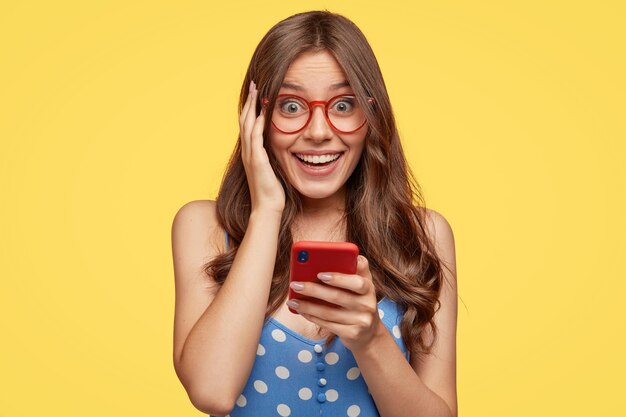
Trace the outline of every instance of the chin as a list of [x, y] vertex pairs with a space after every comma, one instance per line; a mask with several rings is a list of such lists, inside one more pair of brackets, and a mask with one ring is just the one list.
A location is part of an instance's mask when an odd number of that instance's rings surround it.
[[305, 187], [301, 184], [294, 184], [295, 190], [302, 196], [307, 198], [320, 200], [329, 198], [335, 196], [340, 190], [341, 187], [333, 186], [329, 186], [328, 184], [319, 183], [315, 184], [307, 184]]

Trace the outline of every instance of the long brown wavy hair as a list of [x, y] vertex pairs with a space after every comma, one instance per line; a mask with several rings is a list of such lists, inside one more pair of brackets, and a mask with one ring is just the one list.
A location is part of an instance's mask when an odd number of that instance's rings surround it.
[[[257, 46], [250, 63], [240, 92], [239, 115], [247, 98], [249, 82], [253, 79], [259, 87], [258, 97], [269, 97], [264, 133], [265, 148], [269, 149], [267, 142], [275, 100], [290, 63], [302, 52], [325, 50], [332, 54], [343, 69], [358, 101], [366, 112], [368, 131], [361, 159], [347, 182], [343, 223], [346, 228], [346, 239], [360, 247], [360, 253], [368, 259], [378, 300], [385, 296], [405, 310], [400, 329], [405, 347], [412, 353], [417, 345], [418, 355], [430, 353], [437, 336], [437, 329], [432, 317], [440, 307], [439, 298], [443, 280], [442, 265], [426, 232], [425, 223], [426, 212], [422, 192], [407, 164], [401, 145], [391, 105], [377, 60], [366, 38], [357, 26], [344, 16], [324, 10], [299, 13], [282, 20], [270, 29]], [[217, 214], [220, 224], [229, 234], [229, 249], [204, 265], [204, 272], [220, 285], [224, 283], [247, 227], [251, 209], [251, 200], [241, 155], [241, 139], [240, 135], [222, 180], [217, 199]], [[267, 320], [282, 304], [288, 296], [290, 251], [293, 240], [291, 227], [297, 214], [301, 213], [302, 207], [299, 194], [288, 181], [272, 152], [268, 152], [270, 163], [285, 191], [286, 201], [282, 216], [274, 271], [265, 318]], [[434, 338], [427, 346], [423, 332], [428, 325]], [[330, 343], [336, 335], [330, 333], [324, 344]], [[365, 101], [367, 96], [375, 98], [373, 106]], [[261, 112], [257, 102], [257, 115]]]

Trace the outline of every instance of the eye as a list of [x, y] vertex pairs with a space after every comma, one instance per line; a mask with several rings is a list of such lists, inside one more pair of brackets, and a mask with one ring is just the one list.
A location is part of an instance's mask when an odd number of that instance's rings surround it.
[[303, 112], [307, 112], [307, 105], [300, 100], [294, 97], [290, 97], [288, 98], [282, 98], [277, 101], [277, 106], [280, 112], [284, 114], [291, 115], [297, 115]]
[[330, 107], [333, 112], [344, 113], [349, 113], [353, 111], [356, 106], [356, 102], [355, 97], [351, 96], [341, 97], [334, 101]]

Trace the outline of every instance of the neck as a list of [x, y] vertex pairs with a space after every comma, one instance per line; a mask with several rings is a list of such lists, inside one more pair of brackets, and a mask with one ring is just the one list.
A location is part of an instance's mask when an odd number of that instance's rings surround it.
[[322, 199], [314, 199], [301, 195], [302, 207], [302, 213], [295, 218], [293, 233], [296, 240], [327, 240], [340, 241], [344, 239], [343, 220], [345, 205], [345, 189], [343, 188], [333, 195]]
[[319, 199], [311, 198], [300, 194], [300, 196], [302, 203], [302, 212], [304, 217], [313, 217], [317, 218], [324, 217], [335, 217], [339, 214], [343, 214], [345, 207], [345, 187], [343, 187], [334, 194], [328, 197]]

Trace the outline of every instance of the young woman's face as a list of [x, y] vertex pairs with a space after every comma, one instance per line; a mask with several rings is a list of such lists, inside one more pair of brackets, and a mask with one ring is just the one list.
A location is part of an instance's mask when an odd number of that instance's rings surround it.
[[[304, 129], [292, 134], [283, 133], [272, 125], [269, 134], [269, 143], [272, 151], [284, 171], [288, 181], [301, 195], [313, 199], [322, 199], [339, 196], [338, 191], [343, 192], [345, 183], [354, 170], [361, 156], [368, 129], [367, 123], [353, 133], [341, 133], [334, 129], [326, 119], [324, 106], [313, 106], [311, 119]], [[335, 84], [347, 84], [347, 79], [341, 67], [331, 54], [325, 50], [317, 52], [306, 52], [298, 56], [290, 65], [284, 79], [279, 94], [292, 94], [300, 96], [309, 102], [315, 100], [326, 101], [340, 94], [355, 94], [349, 85], [335, 86]], [[286, 112], [298, 112], [301, 108], [297, 104], [286, 102], [283, 106]], [[349, 110], [349, 101], [336, 104], [336, 112]]]

